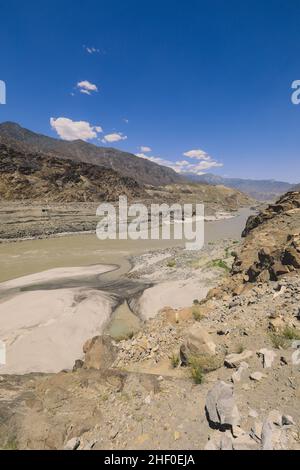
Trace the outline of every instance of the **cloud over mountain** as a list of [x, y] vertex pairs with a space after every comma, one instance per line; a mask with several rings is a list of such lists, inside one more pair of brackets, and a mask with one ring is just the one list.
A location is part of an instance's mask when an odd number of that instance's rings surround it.
[[89, 123], [85, 121], [72, 121], [71, 119], [63, 117], [55, 118], [51, 117], [50, 122], [52, 129], [56, 131], [59, 136], [60, 137], [65, 140], [70, 141], [81, 139], [81, 140], [86, 141], [94, 139], [98, 137], [98, 134], [102, 132], [102, 128], [99, 126], [93, 126]]
[[181, 160], [173, 161], [161, 158], [148, 155], [144, 152], [138, 153], [136, 155], [141, 158], [147, 159], [153, 162], [174, 169], [177, 173], [184, 174], [190, 174], [201, 175], [205, 171], [214, 168], [222, 167], [224, 165], [221, 163], [216, 161], [205, 152], [202, 150], [199, 149], [195, 150], [189, 150], [182, 155], [190, 159], [188, 160]]

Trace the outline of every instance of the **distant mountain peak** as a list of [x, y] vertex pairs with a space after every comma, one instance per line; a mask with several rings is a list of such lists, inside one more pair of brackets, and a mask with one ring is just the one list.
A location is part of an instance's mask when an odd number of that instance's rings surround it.
[[212, 185], [223, 185], [243, 192], [255, 199], [262, 201], [273, 201], [283, 194], [293, 189], [293, 185], [287, 182], [277, 181], [273, 179], [265, 180], [260, 180], [236, 178], [223, 177], [209, 173], [208, 174], [198, 175], [185, 175], [191, 181]]

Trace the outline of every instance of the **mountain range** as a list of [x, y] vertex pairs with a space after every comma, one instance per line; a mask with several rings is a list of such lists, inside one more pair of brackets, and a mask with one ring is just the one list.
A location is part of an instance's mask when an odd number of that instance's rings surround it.
[[[184, 183], [191, 182], [215, 186], [225, 186], [242, 192], [254, 199], [261, 201], [274, 201], [283, 194], [294, 189], [295, 185], [285, 182], [270, 180], [258, 180], [222, 177], [209, 173], [201, 175], [188, 174], [184, 175], [177, 174], [173, 169], [157, 164], [133, 154], [116, 149], [97, 146], [80, 140], [68, 141], [57, 139], [30, 131], [13, 122], [5, 122], [0, 124], [0, 144], [5, 145], [19, 153], [16, 165], [20, 164], [20, 155], [42, 155], [47, 158], [55, 158], [54, 167], [59, 163], [57, 159], [70, 160], [74, 162], [95, 166], [96, 179], [100, 177], [98, 168], [114, 170], [117, 187], [119, 187], [119, 178], [123, 177], [136, 181], [138, 186], [148, 185], [157, 187], [177, 183]], [[81, 171], [91, 171], [80, 167], [76, 168], [71, 165], [75, 173], [81, 168]], [[45, 175], [46, 160], [43, 165], [44, 169], [38, 176]], [[95, 197], [89, 191], [88, 198]], [[295, 188], [300, 190], [299, 185]], [[131, 190], [133, 185], [130, 183]]]
[[69, 141], [60, 140], [32, 132], [13, 122], [5, 122], [0, 124], [0, 142], [11, 146], [15, 149], [23, 153], [41, 153], [48, 156], [56, 157], [90, 164], [112, 169], [118, 172], [123, 176], [133, 178], [140, 184], [147, 184], [156, 186], [184, 181], [183, 178], [171, 169], [157, 164], [129, 153], [112, 148], [101, 147], [85, 142], [81, 140]]
[[192, 181], [204, 184], [217, 185], [222, 185], [236, 189], [245, 193], [257, 200], [262, 201], [274, 201], [283, 194], [294, 189], [295, 185], [285, 182], [270, 180], [258, 180], [234, 178], [227, 178], [208, 173], [209, 174], [197, 175], [188, 175], [188, 179]]

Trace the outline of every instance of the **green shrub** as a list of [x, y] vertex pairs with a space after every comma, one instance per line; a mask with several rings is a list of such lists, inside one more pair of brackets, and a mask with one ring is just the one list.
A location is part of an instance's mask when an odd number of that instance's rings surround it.
[[290, 340], [300, 340], [300, 331], [295, 328], [290, 327], [288, 326], [287, 326], [283, 329], [282, 334], [282, 335], [285, 339]]
[[194, 320], [199, 322], [200, 321], [204, 318], [203, 314], [197, 309], [199, 308], [193, 308], [192, 313]]
[[178, 367], [180, 363], [180, 359], [178, 355], [179, 354], [173, 354], [171, 357], [171, 364], [173, 368], [177, 368]]
[[285, 338], [280, 334], [278, 334], [272, 333], [270, 336], [273, 346], [276, 349], [284, 349], [288, 348], [289, 344], [289, 343], [286, 338]]
[[300, 333], [298, 329], [291, 327], [287, 326], [278, 333], [272, 333], [270, 336], [273, 346], [277, 349], [286, 349], [290, 346], [290, 342], [293, 340], [300, 340]]
[[190, 364], [191, 376], [195, 384], [202, 384], [204, 379], [204, 372], [200, 362], [195, 358], [194, 358], [190, 360]]
[[175, 268], [176, 266], [176, 260], [172, 259], [173, 260], [170, 260], [167, 262], [167, 266], [170, 268]]

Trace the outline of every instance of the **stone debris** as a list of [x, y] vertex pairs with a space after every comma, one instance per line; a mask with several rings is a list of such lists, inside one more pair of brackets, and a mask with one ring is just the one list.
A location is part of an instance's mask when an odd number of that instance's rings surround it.
[[259, 421], [255, 421], [255, 422], [251, 429], [250, 433], [250, 437], [256, 441], [258, 443], [260, 443], [262, 438], [262, 433], [263, 423]]
[[65, 444], [64, 450], [73, 451], [78, 449], [80, 445], [80, 439], [75, 437], [71, 439]]
[[233, 383], [237, 383], [241, 381], [243, 377], [243, 376], [249, 367], [248, 363], [242, 361], [238, 369], [234, 372], [233, 373], [231, 379]]
[[295, 425], [295, 422], [292, 416], [288, 415], [283, 415], [282, 418], [282, 425], [285, 426]]
[[277, 410], [272, 410], [271, 412], [270, 410], [268, 417], [268, 421], [269, 421], [278, 426], [282, 426], [282, 414]]
[[263, 422], [262, 429], [261, 437], [262, 449], [264, 450], [273, 450], [273, 432], [274, 428], [271, 421], [267, 420]]
[[249, 409], [249, 411], [248, 416], [255, 419], [259, 417], [257, 416], [259, 416], [257, 411], [252, 409]]

